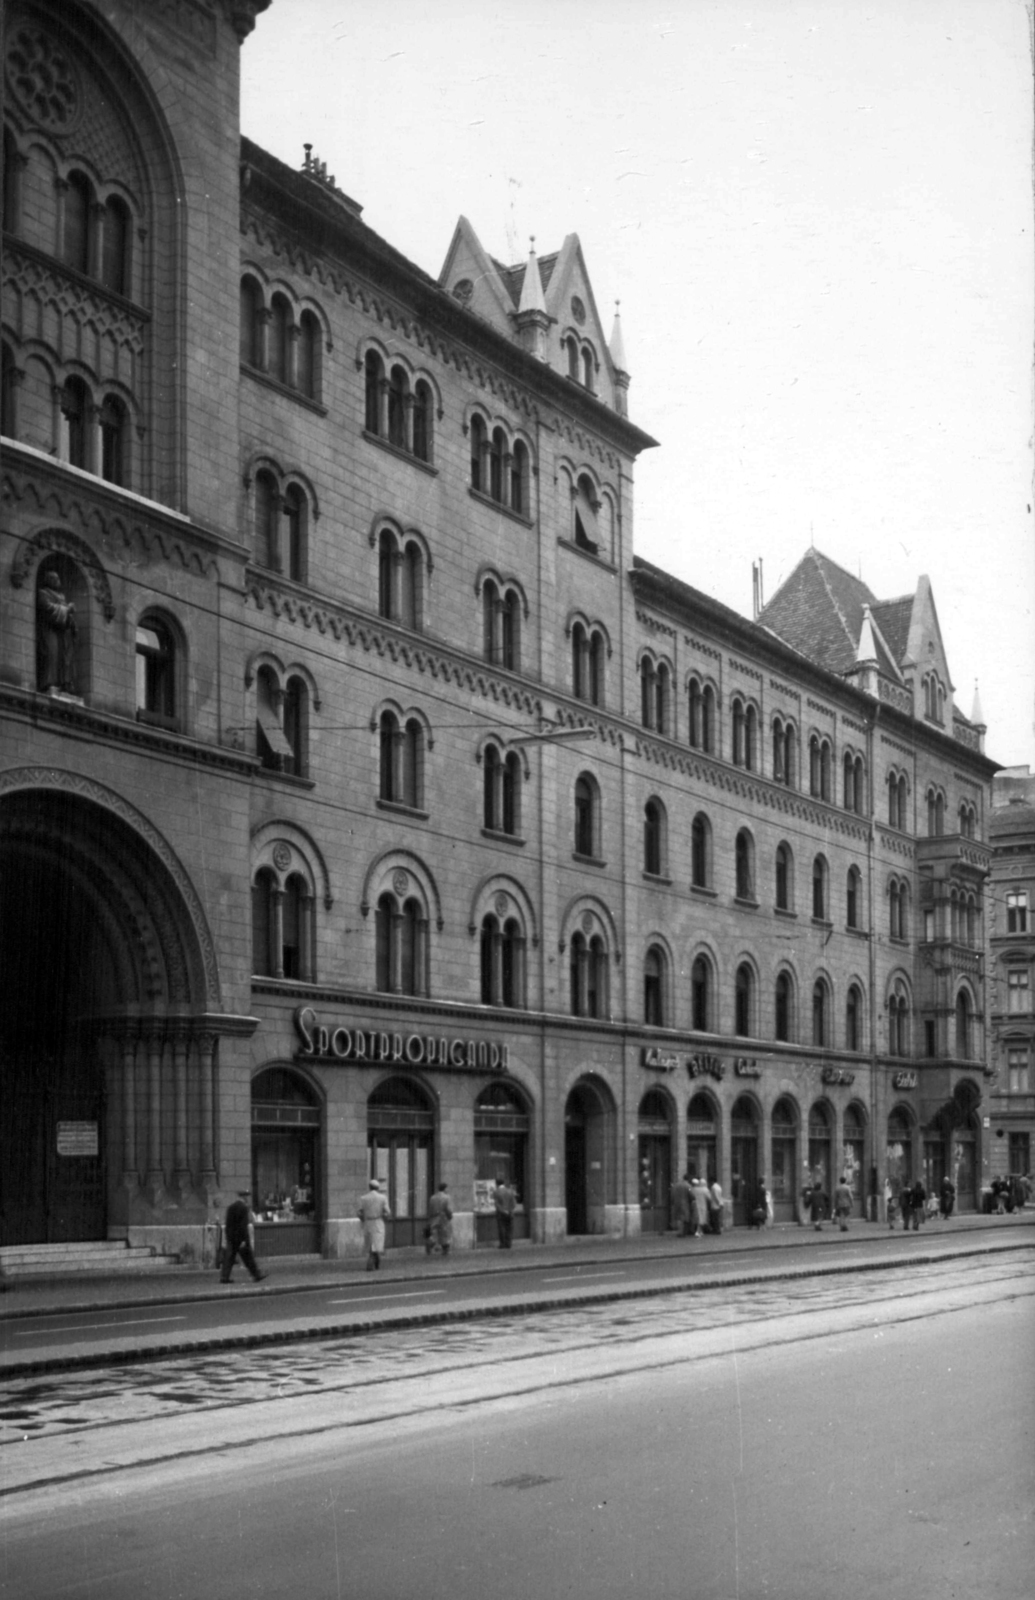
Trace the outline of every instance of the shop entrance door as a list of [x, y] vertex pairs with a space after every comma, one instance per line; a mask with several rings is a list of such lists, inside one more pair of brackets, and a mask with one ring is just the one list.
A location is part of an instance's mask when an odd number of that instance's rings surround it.
[[253, 1205], [258, 1219], [256, 1244], [260, 1257], [320, 1253], [322, 1233], [318, 1155], [321, 1111], [314, 1089], [298, 1074], [286, 1068], [268, 1068], [257, 1076], [252, 1085], [252, 1165]]
[[774, 1105], [772, 1116], [769, 1186], [772, 1197], [774, 1222], [789, 1222], [794, 1220], [796, 1213], [795, 1203], [798, 1172], [797, 1161], [797, 1114], [793, 1103], [787, 1099], [781, 1099]]
[[733, 1202], [733, 1225], [746, 1225], [749, 1220], [750, 1207], [753, 1203], [758, 1179], [757, 1146], [757, 1135], [753, 1130], [750, 1134], [734, 1133], [731, 1142], [731, 1187]]
[[565, 1127], [565, 1195], [568, 1235], [578, 1235], [587, 1233], [586, 1174], [586, 1129], [583, 1121], [574, 1121], [570, 1112]]
[[399, 1248], [423, 1243], [423, 1231], [427, 1222], [428, 1202], [434, 1182], [433, 1162], [434, 1112], [420, 1084], [395, 1077], [378, 1086], [368, 1099], [368, 1176], [377, 1178], [386, 1194], [392, 1219], [386, 1225], [386, 1248]]
[[669, 1102], [660, 1090], [652, 1090], [643, 1096], [639, 1109], [639, 1201], [642, 1233], [663, 1233], [670, 1227], [671, 1155], [671, 1134], [669, 1118]]
[[671, 1145], [668, 1134], [640, 1134], [639, 1142], [640, 1170], [640, 1192], [641, 1231], [645, 1233], [662, 1233], [670, 1227]]
[[5, 1111], [0, 1123], [0, 1243], [6, 1245], [67, 1242], [105, 1237], [104, 1099], [95, 1069], [51, 1061], [24, 1062], [11, 1072], [5, 1087]]

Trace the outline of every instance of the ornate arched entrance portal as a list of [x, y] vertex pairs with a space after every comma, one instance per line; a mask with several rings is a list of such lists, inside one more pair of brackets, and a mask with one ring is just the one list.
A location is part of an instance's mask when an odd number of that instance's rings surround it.
[[0, 960], [6, 999], [0, 1011], [0, 1083], [5, 1111], [0, 1123], [0, 1239], [5, 1244], [80, 1240], [127, 1233], [133, 1224], [155, 1224], [174, 1211], [179, 1224], [204, 1221], [216, 1182], [213, 1079], [216, 1044], [221, 1027], [216, 960], [199, 901], [182, 867], [164, 840], [133, 808], [103, 787], [54, 768], [0, 773]]

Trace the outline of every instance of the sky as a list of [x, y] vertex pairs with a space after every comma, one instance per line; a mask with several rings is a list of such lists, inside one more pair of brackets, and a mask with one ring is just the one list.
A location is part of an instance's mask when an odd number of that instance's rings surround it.
[[487, 252], [513, 264], [579, 235], [606, 334], [620, 300], [631, 419], [660, 442], [636, 464], [635, 553], [750, 616], [753, 562], [761, 560], [766, 599], [813, 543], [885, 599], [913, 592], [921, 573], [930, 576], [959, 709], [969, 716], [978, 682], [990, 756], [1002, 765], [1035, 764], [1035, 516], [1033, 512], [1033, 87], [1031, 22], [1022, 0], [515, 0], [274, 0], [242, 50], [242, 131], [288, 164], [300, 166], [307, 140], [377, 233], [437, 278], [459, 215], [467, 215]]

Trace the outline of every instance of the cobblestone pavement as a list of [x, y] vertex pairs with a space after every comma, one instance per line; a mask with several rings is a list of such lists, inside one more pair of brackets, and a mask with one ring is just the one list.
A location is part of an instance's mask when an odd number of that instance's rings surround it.
[[[780, 1280], [733, 1288], [683, 1289], [632, 1305], [628, 1302], [525, 1314], [517, 1317], [283, 1345], [276, 1348], [206, 1354], [41, 1378], [11, 1379], [0, 1385], [0, 1449], [9, 1452], [12, 1446], [128, 1424], [160, 1423], [192, 1412], [224, 1410], [325, 1395], [339, 1398], [407, 1380], [435, 1386], [462, 1372], [466, 1381], [477, 1368], [495, 1369], [524, 1362], [553, 1355], [567, 1363], [581, 1351], [595, 1354], [679, 1335], [850, 1307], [872, 1308], [874, 1322], [896, 1317], [896, 1303], [960, 1284], [960, 1261], [896, 1267], [850, 1276]], [[1035, 1294], [1035, 1251], [1012, 1254], [1010, 1259], [982, 1258], [963, 1267], [968, 1292], [994, 1294], [1010, 1285], [1016, 1294]], [[8, 1453], [4, 1478], [16, 1464]]]

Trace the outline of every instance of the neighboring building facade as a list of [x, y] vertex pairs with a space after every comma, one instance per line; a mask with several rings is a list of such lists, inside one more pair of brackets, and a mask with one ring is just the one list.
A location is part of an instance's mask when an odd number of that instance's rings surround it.
[[263, 0], [176, 0], [151, 8], [19, 0], [5, 16], [2, 567], [0, 621], [2, 951], [11, 997], [0, 1024], [6, 1106], [0, 1155], [3, 1243], [119, 1236], [196, 1252], [229, 1191], [251, 1182], [269, 1251], [358, 1251], [357, 1199], [372, 1173], [388, 1184], [394, 1245], [417, 1242], [433, 1185], [450, 1183], [460, 1245], [493, 1238], [490, 1188], [501, 1173], [517, 1186], [519, 1237], [665, 1228], [670, 1184], [687, 1164], [719, 1177], [741, 1223], [762, 1177], [779, 1220], [796, 1217], [805, 1180], [851, 1174], [859, 1211], [880, 1211], [885, 1185], [953, 1170], [966, 1208], [987, 1179], [984, 886], [991, 773], [979, 721], [956, 712], [929, 585], [888, 603], [813, 550], [753, 622], [633, 556], [633, 470], [650, 439], [627, 417], [628, 374], [618, 326], [606, 340], [577, 238], [517, 268], [494, 261], [462, 218], [436, 281], [381, 241], [308, 151], [301, 173], [236, 138], [239, 53]]
[[991, 1177], [1032, 1175], [1032, 1152], [1035, 1141], [1035, 883], [1035, 775], [1026, 767], [1003, 769], [995, 776], [989, 834], [992, 851], [990, 913], [992, 1063], [995, 1073], [990, 1096], [991, 1148]]

